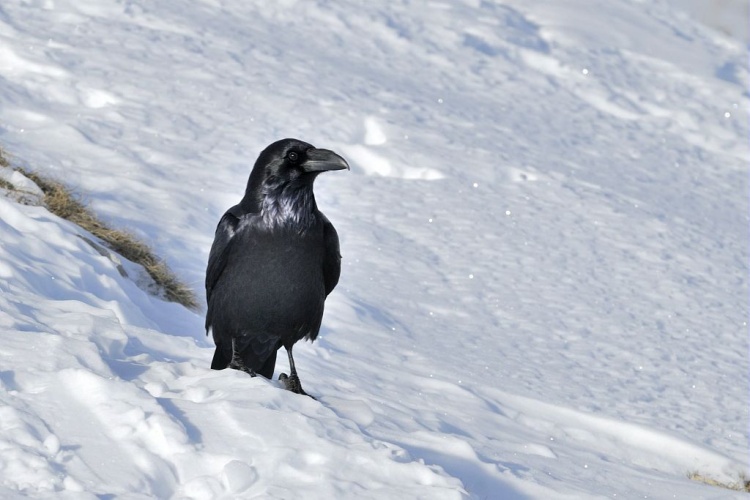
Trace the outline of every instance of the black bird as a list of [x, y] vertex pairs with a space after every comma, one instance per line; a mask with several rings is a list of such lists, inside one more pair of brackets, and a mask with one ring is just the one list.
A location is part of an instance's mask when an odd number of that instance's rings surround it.
[[304, 395], [296, 370], [292, 354], [293, 345], [303, 337], [312, 341], [319, 335], [325, 300], [339, 280], [341, 259], [337, 232], [328, 219], [318, 210], [313, 192], [313, 181], [322, 172], [349, 168], [346, 160], [331, 151], [317, 148], [296, 139], [284, 139], [269, 145], [258, 157], [250, 175], [244, 196], [240, 202], [225, 213], [218, 224], [209, 258], [206, 275], [206, 293], [208, 305], [205, 330], [212, 332], [216, 348], [210, 368], [220, 370], [228, 367], [269, 378], [273, 375], [278, 349], [283, 346], [287, 351], [291, 374], [279, 376], [288, 390]]

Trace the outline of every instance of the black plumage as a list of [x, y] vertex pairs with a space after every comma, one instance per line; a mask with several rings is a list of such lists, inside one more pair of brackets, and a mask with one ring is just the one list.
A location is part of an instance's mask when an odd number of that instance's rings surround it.
[[349, 169], [345, 160], [331, 151], [316, 148], [297, 139], [285, 139], [269, 145], [259, 156], [250, 175], [243, 199], [224, 214], [218, 225], [209, 258], [206, 276], [206, 293], [208, 304], [206, 331], [212, 333], [216, 346], [211, 368], [220, 370], [228, 367], [272, 378], [278, 349], [283, 346], [289, 355], [290, 375], [280, 375], [288, 389], [304, 395], [292, 357], [292, 346], [301, 339], [315, 340], [320, 329], [325, 300], [339, 280], [341, 259], [337, 232], [327, 218], [318, 210], [313, 192], [313, 181], [323, 171]]

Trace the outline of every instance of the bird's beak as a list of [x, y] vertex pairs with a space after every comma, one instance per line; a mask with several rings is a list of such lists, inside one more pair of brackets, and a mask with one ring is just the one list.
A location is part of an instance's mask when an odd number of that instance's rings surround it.
[[350, 168], [345, 159], [330, 150], [313, 148], [306, 152], [307, 159], [302, 165], [303, 170], [308, 173], [313, 172], [319, 172], [335, 170], [349, 169]]

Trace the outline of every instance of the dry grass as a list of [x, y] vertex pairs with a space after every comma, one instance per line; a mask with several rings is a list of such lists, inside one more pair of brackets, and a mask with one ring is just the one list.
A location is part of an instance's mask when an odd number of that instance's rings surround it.
[[736, 491], [746, 492], [750, 492], [750, 480], [744, 476], [740, 476], [736, 482], [732, 483], [724, 483], [696, 472], [689, 472], [688, 479], [708, 485]]
[[163, 260], [157, 258], [149, 246], [139, 240], [132, 234], [126, 231], [111, 228], [97, 217], [87, 206], [81, 198], [61, 183], [42, 176], [36, 173], [21, 169], [22, 173], [37, 184], [45, 195], [44, 202], [48, 209], [56, 215], [72, 222], [85, 229], [104, 242], [109, 248], [131, 261], [142, 265], [157, 285], [162, 289], [167, 300], [179, 303], [192, 310], [197, 310], [199, 306], [194, 291], [183, 283], [179, 279]]
[[[10, 162], [8, 158], [7, 153], [0, 147], [0, 167], [10, 167]], [[12, 184], [0, 178], [0, 187], [7, 190], [12, 191], [15, 189]]]
[[[80, 196], [59, 182], [23, 168], [16, 168], [25, 176], [37, 184], [44, 194], [43, 202], [49, 211], [58, 216], [78, 225], [98, 238], [109, 248], [131, 261], [143, 266], [167, 300], [181, 304], [192, 310], [199, 310], [199, 305], [193, 290], [183, 283], [179, 279], [163, 260], [158, 258], [149, 247], [132, 234], [126, 231], [111, 228], [94, 214]], [[8, 155], [0, 148], [0, 166], [11, 167]], [[13, 186], [9, 184], [8, 190], [14, 190]]]
[[0, 149], [0, 167], [10, 167], [10, 161], [6, 152], [1, 148]]

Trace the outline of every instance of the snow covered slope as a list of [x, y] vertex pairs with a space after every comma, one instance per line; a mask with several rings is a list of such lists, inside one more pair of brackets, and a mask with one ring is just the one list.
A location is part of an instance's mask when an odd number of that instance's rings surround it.
[[317, 402], [282, 391], [277, 383], [208, 369], [212, 352], [199, 316], [146, 295], [83, 239], [81, 231], [39, 209], [0, 199], [0, 496], [243, 498], [730, 498], [744, 495], [693, 483], [685, 477], [693, 471], [730, 483], [748, 470], [748, 72], [745, 46], [672, 11], [671, 2], [534, 0], [440, 2], [192, 1], [5, 0], [0, 7], [0, 143], [29, 164], [84, 190], [101, 216], [146, 238], [199, 293], [213, 231], [222, 212], [240, 198], [257, 151], [275, 139], [292, 136], [337, 151], [351, 161], [353, 172], [322, 176], [316, 183], [318, 204], [339, 230], [344, 261], [341, 283], [328, 300], [320, 341], [295, 348], [301, 379]]

